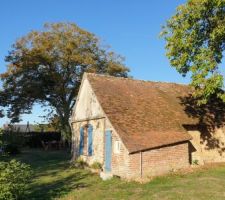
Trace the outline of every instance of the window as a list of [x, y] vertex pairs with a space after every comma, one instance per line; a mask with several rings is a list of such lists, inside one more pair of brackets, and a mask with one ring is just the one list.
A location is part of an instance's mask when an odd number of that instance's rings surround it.
[[114, 146], [114, 153], [119, 154], [120, 152], [121, 145], [120, 141], [115, 141]]
[[89, 124], [87, 125], [86, 125], [80, 128], [80, 138], [79, 153], [80, 155], [91, 156], [93, 155], [93, 126]]

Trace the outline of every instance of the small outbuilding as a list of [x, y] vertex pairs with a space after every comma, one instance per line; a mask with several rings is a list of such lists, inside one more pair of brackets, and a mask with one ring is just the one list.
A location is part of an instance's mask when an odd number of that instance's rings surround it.
[[[103, 167], [103, 174], [114, 175], [129, 179], [133, 179], [143, 177], [160, 175], [172, 171], [189, 167], [191, 163], [195, 162], [202, 165], [206, 162], [218, 162], [225, 161], [225, 135], [222, 128], [214, 129], [212, 133], [206, 132], [197, 116], [196, 112], [192, 112], [188, 98], [191, 91], [188, 86], [174, 83], [168, 83], [144, 81], [85, 73], [83, 77], [79, 92], [71, 119], [72, 134], [72, 147], [74, 159], [80, 157], [90, 165], [96, 162], [101, 163]], [[209, 146], [213, 138], [217, 141], [217, 146]]]

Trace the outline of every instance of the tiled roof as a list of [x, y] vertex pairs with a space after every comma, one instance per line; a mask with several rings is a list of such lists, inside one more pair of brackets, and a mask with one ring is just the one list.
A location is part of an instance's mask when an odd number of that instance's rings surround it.
[[130, 153], [176, 143], [190, 140], [191, 136], [186, 131], [182, 125], [193, 124], [196, 122], [187, 116], [180, 102], [180, 97], [185, 96], [190, 92], [189, 86], [172, 83], [152, 82], [142, 81], [124, 78], [119, 78], [93, 74], [86, 74], [94, 92], [105, 113], [122, 140], [124, 144]]

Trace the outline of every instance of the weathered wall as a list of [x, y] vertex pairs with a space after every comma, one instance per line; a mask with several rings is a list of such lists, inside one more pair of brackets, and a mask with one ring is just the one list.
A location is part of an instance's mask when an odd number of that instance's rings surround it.
[[87, 161], [90, 164], [96, 161], [97, 162], [103, 163], [104, 149], [104, 134], [105, 126], [104, 128], [105, 121], [104, 114], [94, 94], [88, 81], [88, 80], [85, 79], [82, 84], [79, 96], [79, 99], [77, 99], [77, 103], [73, 111], [72, 118], [71, 117], [72, 125], [72, 133], [73, 131], [72, 140], [72, 144], [73, 156], [74, 160], [79, 154], [80, 129], [80, 128], [86, 126], [84, 125], [91, 124], [93, 127], [93, 154], [90, 158], [86, 155], [82, 155], [83, 159]]
[[188, 133], [194, 138], [190, 141], [194, 148], [192, 152], [191, 153], [191, 158], [192, 162], [196, 160], [197, 160], [199, 164], [202, 164], [210, 162], [225, 162], [225, 135], [224, 131], [221, 127], [220, 129], [216, 129], [212, 134], [212, 132], [192, 130], [188, 131]]
[[[72, 142], [73, 156], [75, 160], [79, 155], [80, 128], [90, 123], [93, 127], [93, 154], [91, 157], [89, 156], [82, 155], [82, 158], [90, 164], [96, 161], [102, 163], [104, 169], [105, 143], [105, 134], [104, 136], [106, 130], [112, 130], [112, 174], [120, 176], [125, 173], [126, 173], [127, 169], [128, 156], [128, 152], [113, 128], [111, 124], [105, 115], [101, 108], [93, 91], [92, 90], [88, 80], [84, 80], [80, 90], [79, 99], [77, 99], [77, 103], [73, 112], [72, 118], [72, 122], [73, 133]], [[115, 141], [120, 141], [121, 147], [119, 154], [114, 152]], [[88, 118], [90, 120], [84, 120]]]
[[79, 96], [77, 100], [77, 103], [74, 109], [72, 116], [72, 121], [74, 121], [97, 117], [101, 117], [104, 115], [102, 110], [99, 104], [93, 91], [92, 90], [90, 85], [87, 79], [86, 78], [83, 82], [81, 87]]
[[[189, 167], [189, 165], [188, 143], [186, 142], [187, 143], [176, 144], [178, 145], [173, 145], [161, 148], [151, 150], [142, 152], [142, 157], [140, 152], [138, 153], [132, 154], [128, 157], [130, 158], [129, 163], [129, 176], [130, 178], [141, 177], [141, 173], [143, 177], [154, 176], [163, 174], [172, 171]], [[142, 167], [141, 164], [141, 160], [142, 162]]]
[[[91, 164], [94, 162], [98, 162], [102, 164], [103, 164], [104, 158], [104, 150], [103, 152], [104, 146], [104, 134], [103, 136], [104, 130], [104, 119], [99, 119], [97, 120], [91, 120], [82, 122], [74, 123], [73, 126], [73, 135], [74, 133], [73, 140], [73, 144], [74, 156], [74, 160], [79, 154], [79, 150], [80, 132], [80, 128], [86, 126], [84, 125], [91, 124], [93, 127], [93, 149], [92, 156], [83, 155], [81, 156], [87, 163]], [[87, 148], [86, 151], [87, 153]]]

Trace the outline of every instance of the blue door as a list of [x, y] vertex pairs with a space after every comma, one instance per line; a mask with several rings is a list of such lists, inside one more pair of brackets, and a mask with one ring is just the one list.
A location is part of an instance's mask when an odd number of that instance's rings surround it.
[[110, 172], [111, 171], [111, 167], [112, 151], [112, 142], [111, 131], [109, 130], [108, 129], [105, 133], [105, 170], [106, 172]]
[[93, 152], [93, 126], [89, 124], [88, 127], [88, 156], [92, 156]]

